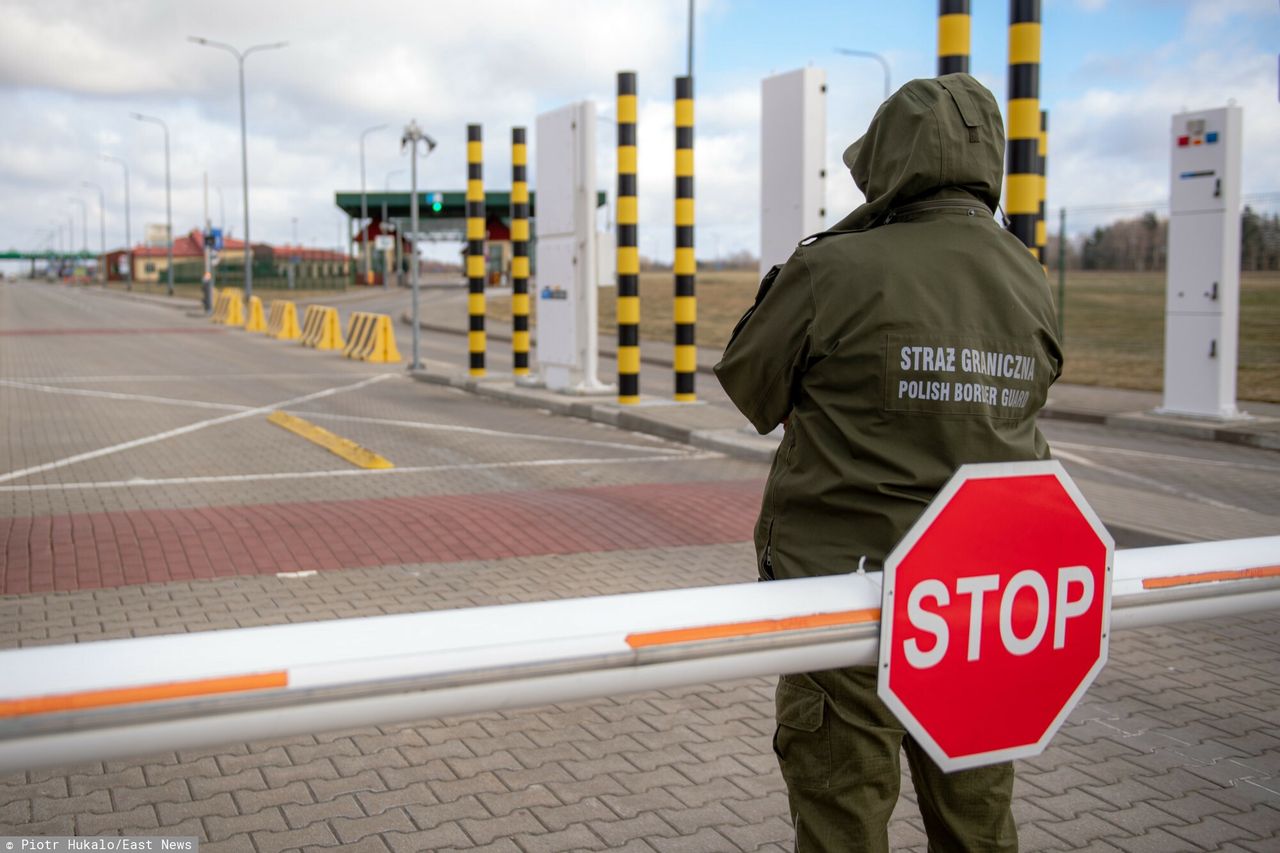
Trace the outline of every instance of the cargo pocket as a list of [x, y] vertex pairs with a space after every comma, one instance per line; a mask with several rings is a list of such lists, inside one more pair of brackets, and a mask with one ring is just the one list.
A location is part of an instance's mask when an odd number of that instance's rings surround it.
[[790, 785], [805, 788], [828, 788], [830, 780], [831, 758], [830, 731], [825, 722], [825, 693], [783, 676], [779, 681], [776, 696], [777, 727], [773, 745], [784, 777]]
[[773, 539], [774, 521], [771, 519], [766, 537], [766, 543], [762, 553], [758, 562], [758, 574], [760, 580], [769, 581], [775, 580], [775, 576], [773, 566], [773, 556], [772, 551]]

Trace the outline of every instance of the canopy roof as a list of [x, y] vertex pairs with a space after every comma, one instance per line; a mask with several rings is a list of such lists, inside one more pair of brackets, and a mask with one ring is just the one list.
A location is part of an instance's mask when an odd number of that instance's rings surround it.
[[[425, 189], [418, 192], [420, 221], [425, 222], [432, 220], [460, 220], [466, 218], [464, 190], [435, 190]], [[369, 191], [366, 196], [367, 211], [372, 218], [381, 218], [383, 203], [387, 205], [387, 217], [392, 218], [408, 218], [411, 214], [410, 207], [411, 193], [407, 191]], [[506, 220], [510, 217], [511, 200], [509, 191], [485, 191], [486, 218], [497, 217]], [[335, 195], [335, 204], [348, 215], [357, 218], [361, 217], [361, 193], [357, 191], [337, 191]], [[532, 219], [536, 214], [536, 192], [529, 191], [529, 214]], [[597, 193], [597, 207], [607, 204], [607, 194], [602, 191]], [[438, 196], [442, 209], [437, 212], [432, 209]]]

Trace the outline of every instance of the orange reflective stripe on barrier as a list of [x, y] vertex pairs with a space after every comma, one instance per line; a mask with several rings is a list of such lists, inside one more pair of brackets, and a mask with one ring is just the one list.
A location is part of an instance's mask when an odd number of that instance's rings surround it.
[[20, 699], [0, 700], [0, 718], [23, 716], [156, 701], [275, 688], [288, 687], [288, 676], [285, 670], [247, 675], [201, 679], [125, 688], [98, 690]]
[[877, 622], [880, 618], [880, 610], [876, 608], [816, 614], [808, 616], [715, 625], [631, 634], [626, 637], [627, 644], [633, 649], [719, 639], [725, 639], [781, 632], [816, 629]]
[[1224, 570], [1174, 576], [1147, 578], [1142, 581], [1143, 589], [1164, 589], [1212, 582], [1245, 580], [1272, 577], [1280, 577], [1280, 565], [1275, 566], [1255, 567], [1236, 570]]

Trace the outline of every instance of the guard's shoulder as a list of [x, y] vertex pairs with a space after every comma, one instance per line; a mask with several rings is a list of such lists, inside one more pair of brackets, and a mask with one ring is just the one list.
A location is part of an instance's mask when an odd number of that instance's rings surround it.
[[795, 250], [795, 254], [806, 256], [810, 263], [822, 263], [831, 256], [833, 251], [838, 255], [842, 255], [851, 248], [849, 240], [858, 240], [867, 233], [865, 229], [830, 229], [807, 236], [799, 242]]

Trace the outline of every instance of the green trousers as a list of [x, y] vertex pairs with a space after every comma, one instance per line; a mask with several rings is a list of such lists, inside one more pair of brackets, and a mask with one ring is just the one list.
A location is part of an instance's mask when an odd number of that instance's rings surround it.
[[876, 668], [858, 667], [781, 677], [776, 691], [778, 724], [773, 745], [788, 789], [797, 853], [888, 853], [888, 822], [899, 797], [901, 752], [905, 750], [932, 853], [1017, 853], [1017, 835], [1011, 809], [1014, 768], [1008, 763], [945, 774], [910, 736], [876, 694]]

